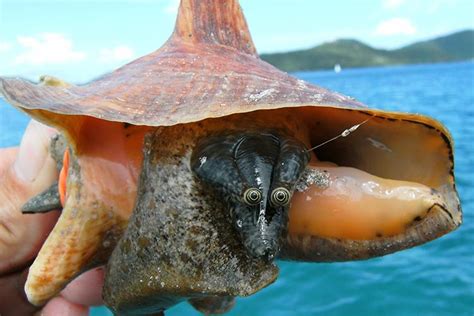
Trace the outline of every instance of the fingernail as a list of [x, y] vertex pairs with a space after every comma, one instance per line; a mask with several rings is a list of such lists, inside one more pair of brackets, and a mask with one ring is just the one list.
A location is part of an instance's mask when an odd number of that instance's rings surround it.
[[14, 169], [18, 177], [25, 182], [33, 182], [39, 174], [48, 156], [50, 140], [53, 135], [57, 134], [55, 130], [40, 123], [32, 120], [29, 124], [23, 136], [17, 158], [14, 165]]

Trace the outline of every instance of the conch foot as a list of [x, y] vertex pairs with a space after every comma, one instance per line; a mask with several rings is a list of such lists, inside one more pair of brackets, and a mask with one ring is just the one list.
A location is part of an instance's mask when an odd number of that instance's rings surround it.
[[44, 191], [38, 195], [37, 195], [29, 200], [23, 205], [21, 210], [23, 214], [31, 214], [48, 212], [54, 210], [59, 210], [63, 208], [60, 202], [60, 197], [58, 189], [58, 184], [56, 181], [54, 184]]
[[224, 314], [225, 313], [232, 309], [235, 304], [235, 298], [227, 296], [218, 297], [214, 297], [210, 297], [200, 298], [192, 298], [187, 301], [197, 310], [206, 315]]
[[263, 260], [252, 258], [241, 243], [236, 232], [231, 229], [222, 201], [206, 190], [193, 175], [190, 165], [191, 150], [186, 149], [190, 146], [176, 141], [176, 146], [170, 146], [167, 138], [156, 134], [147, 138], [145, 145], [145, 156], [137, 194], [137, 202], [125, 234], [112, 254], [107, 269], [104, 290], [104, 302], [115, 312], [119, 314], [148, 315], [164, 310], [175, 304], [190, 298], [203, 298], [207, 296], [247, 296], [272, 283], [277, 278], [278, 270], [274, 264]]

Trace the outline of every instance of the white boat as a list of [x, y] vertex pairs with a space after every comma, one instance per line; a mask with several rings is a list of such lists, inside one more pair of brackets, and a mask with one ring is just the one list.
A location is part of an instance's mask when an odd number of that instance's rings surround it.
[[335, 64], [334, 67], [334, 72], [338, 73], [341, 72], [342, 68], [340, 64]]

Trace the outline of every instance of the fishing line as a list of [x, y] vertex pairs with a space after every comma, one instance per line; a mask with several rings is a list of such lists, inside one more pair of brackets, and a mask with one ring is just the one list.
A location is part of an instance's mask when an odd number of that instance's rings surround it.
[[307, 152], [313, 151], [313, 150], [323, 146], [341, 137], [346, 137], [355, 131], [362, 125], [366, 123], [370, 120], [374, 118], [376, 116], [370, 116], [372, 117], [368, 118], [360, 123], [353, 126], [349, 128], [344, 130], [343, 132], [338, 135], [315, 146], [307, 150]]

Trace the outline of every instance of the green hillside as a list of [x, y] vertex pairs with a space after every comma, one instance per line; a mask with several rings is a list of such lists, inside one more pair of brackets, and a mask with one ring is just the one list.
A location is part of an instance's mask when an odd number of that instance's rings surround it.
[[459, 32], [425, 41], [415, 43], [398, 49], [388, 50], [376, 49], [356, 40], [347, 39], [343, 39], [328, 43], [325, 43], [310, 49], [284, 53], [268, 54], [262, 54], [261, 58], [279, 68], [286, 71], [295, 71], [333, 68], [335, 64], [339, 64], [343, 67], [359, 67], [401, 64], [438, 62], [464, 60], [474, 58], [474, 30], [467, 30]]

